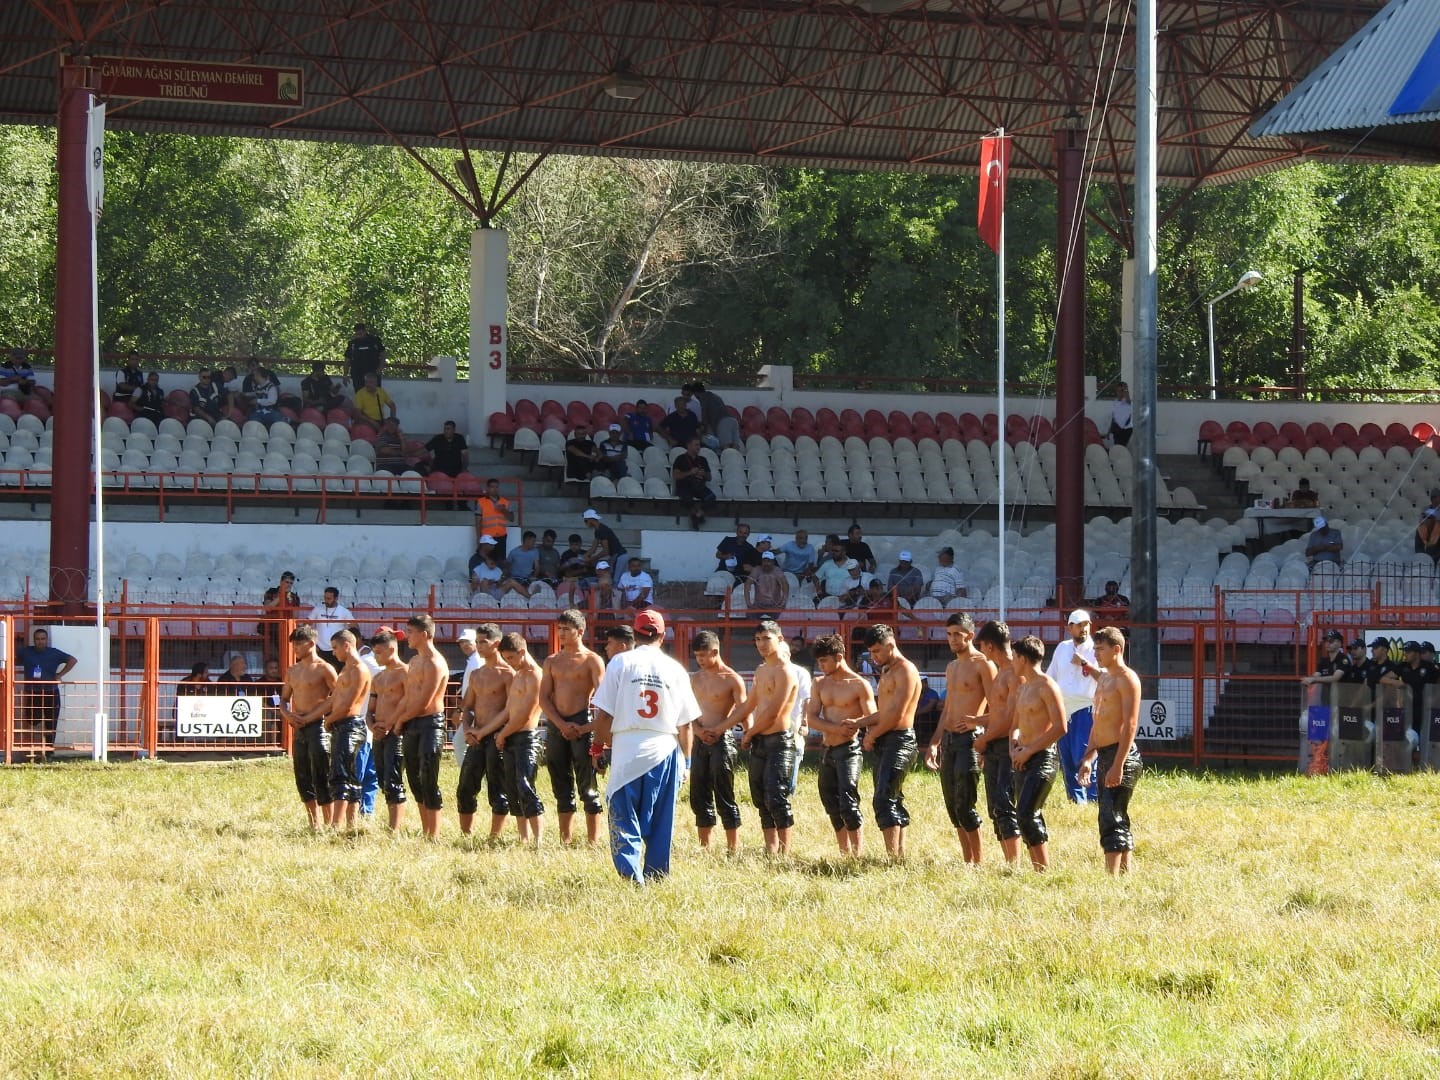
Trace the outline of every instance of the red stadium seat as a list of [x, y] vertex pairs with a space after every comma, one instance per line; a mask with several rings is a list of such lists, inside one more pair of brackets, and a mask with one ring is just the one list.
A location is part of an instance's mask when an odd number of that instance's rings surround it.
[[569, 426], [564, 416], [548, 415], [542, 417], [540, 421], [540, 426], [541, 430], [557, 430], [568, 434]]
[[757, 435], [763, 438], [769, 438], [768, 430], [763, 418], [757, 420], [754, 416], [740, 421], [741, 438], [747, 439], [752, 435]]
[[1042, 416], [1036, 417], [1035, 428], [1035, 441], [1037, 445], [1054, 441], [1054, 427], [1049, 418]]
[[815, 412], [815, 420], [818, 427], [830, 426], [839, 428], [840, 424], [839, 418], [835, 411], [827, 407], [822, 407]]
[[938, 425], [934, 418], [927, 411], [917, 411], [912, 418], [912, 428], [916, 438], [925, 438], [938, 439], [939, 435]]
[[484, 481], [479, 477], [467, 472], [463, 472], [453, 481], [453, 491], [458, 496], [477, 497], [484, 492]]
[[452, 478], [445, 473], [437, 472], [432, 472], [425, 477], [426, 487], [433, 493], [441, 495], [448, 495], [453, 494], [454, 482]]
[[900, 410], [892, 410], [887, 417], [891, 439], [900, 437], [913, 438], [914, 434], [914, 425], [909, 414]]
[[507, 411], [513, 411], [513, 414], [518, 422], [522, 424], [529, 422], [538, 422], [541, 414], [540, 408], [531, 399], [520, 399], [515, 402], [512, 410], [507, 407]]
[[792, 435], [790, 416], [787, 410], [778, 406], [772, 406], [765, 412], [765, 428], [769, 436], [782, 435], [788, 437]]
[[327, 411], [325, 415], [327, 424], [338, 424], [348, 429], [353, 421], [353, 415], [349, 410], [342, 408], [335, 408]]
[[[505, 412], [494, 412], [488, 418], [487, 424], [490, 435], [513, 435], [517, 428], [516, 420]], [[352, 430], [352, 439], [354, 434]]]
[[1358, 432], [1358, 437], [1362, 445], [1377, 445], [1379, 441], [1385, 434], [1378, 424], [1371, 422], [1367, 422], [1361, 426]]
[[361, 420], [355, 423], [350, 432], [352, 442], [358, 440], [373, 443], [377, 436], [377, 432], [375, 428], [366, 421]]
[[1254, 425], [1251, 431], [1253, 436], [1256, 441], [1262, 444], [1267, 444], [1270, 439], [1274, 438], [1278, 434], [1277, 429], [1274, 425], [1267, 421], [1260, 421]]
[[1087, 416], [1084, 420], [1084, 429], [1087, 446], [1092, 440], [1097, 440], [1103, 442], [1103, 436], [1095, 422]]
[[1226, 433], [1233, 439], [1238, 439], [1249, 440], [1251, 436], [1249, 425], [1242, 421], [1236, 420], [1226, 425]]
[[943, 441], [949, 439], [962, 439], [962, 430], [959, 418], [953, 413], [936, 413], [936, 424], [939, 438]]
[[1291, 445], [1297, 446], [1307, 438], [1307, 433], [1299, 424], [1293, 421], [1286, 421], [1280, 425], [1279, 433], [1287, 438]]
[[1213, 445], [1216, 441], [1224, 436], [1224, 428], [1217, 422], [1213, 420], [1207, 420], [1202, 423], [1197, 434], [1197, 454], [1202, 454], [1208, 451], [1213, 452]]
[[608, 425], [617, 421], [619, 416], [617, 410], [607, 402], [597, 402], [590, 410], [591, 421], [597, 429], [608, 428]]
[[1343, 421], [1334, 425], [1332, 429], [1333, 437], [1340, 440], [1341, 444], [1356, 450], [1360, 449], [1363, 445], [1355, 428], [1347, 422]]
[[574, 400], [567, 405], [565, 412], [566, 419], [571, 427], [583, 425], [588, 426], [592, 425], [591, 410], [588, 404], [582, 401]]
[[747, 405], [737, 418], [742, 424], [747, 422], [754, 423], [763, 423], [765, 418], [765, 412], [755, 405]]
[[1319, 445], [1331, 435], [1328, 425], [1317, 421], [1307, 425], [1305, 429], [1306, 434], [1314, 445]]
[[33, 415], [42, 420], [46, 420], [50, 418], [51, 410], [43, 401], [36, 397], [32, 397], [22, 405], [22, 412]]
[[540, 406], [539, 415], [542, 420], [548, 416], [552, 416], [564, 418], [565, 414], [565, 408], [558, 400], [552, 399], [545, 399]]
[[1435, 430], [1433, 426], [1426, 422], [1422, 421], [1414, 425], [1412, 429], [1413, 436], [1422, 443], [1428, 442], [1435, 434]]
[[323, 429], [327, 423], [325, 414], [322, 410], [313, 407], [309, 407], [300, 411], [298, 418], [300, 422], [307, 422], [312, 423]]
[[1288, 441], [1277, 433], [1266, 439], [1259, 441], [1259, 445], [1262, 445], [1277, 453], [1290, 445]]
[[1385, 435], [1398, 445], [1399, 441], [1411, 436], [1411, 430], [1407, 425], [1397, 422], [1391, 422], [1385, 429]]
[[993, 443], [998, 439], [1000, 430], [1000, 422], [998, 416], [993, 413], [987, 413], [981, 420], [981, 438], [988, 443]]
[[856, 410], [847, 408], [842, 411], [839, 418], [840, 427], [846, 437], [853, 435], [858, 437], [864, 435], [864, 422], [861, 416]]
[[112, 402], [106, 411], [106, 416], [115, 417], [128, 423], [134, 419], [135, 414], [129, 405], [123, 402]]

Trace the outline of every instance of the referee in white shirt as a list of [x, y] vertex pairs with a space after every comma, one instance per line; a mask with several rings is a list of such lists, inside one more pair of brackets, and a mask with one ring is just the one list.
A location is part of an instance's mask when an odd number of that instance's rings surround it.
[[1058, 684], [1069, 719], [1067, 730], [1057, 744], [1059, 750], [1067, 797], [1073, 802], [1094, 801], [1097, 797], [1097, 782], [1093, 775], [1088, 786], [1082, 787], [1078, 782], [1077, 771], [1088, 744], [1092, 726], [1092, 706], [1099, 672], [1090, 631], [1091, 615], [1081, 608], [1071, 612], [1067, 625], [1071, 638], [1057, 644], [1046, 672]]
[[[349, 628], [354, 619], [350, 610], [340, 603], [338, 589], [332, 586], [324, 588], [322, 603], [314, 606], [309, 613], [309, 622], [315, 627], [321, 643], [329, 645], [334, 635]], [[339, 661], [334, 652], [327, 649], [317, 649], [318, 655], [338, 671], [343, 667], [343, 663]]]

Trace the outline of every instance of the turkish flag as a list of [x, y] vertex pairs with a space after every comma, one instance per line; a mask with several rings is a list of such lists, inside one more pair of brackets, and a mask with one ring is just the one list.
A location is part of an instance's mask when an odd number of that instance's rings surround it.
[[1000, 245], [1001, 224], [1003, 217], [1010, 149], [1010, 140], [1006, 135], [986, 136], [982, 139], [980, 159], [980, 179], [978, 213], [978, 229], [981, 237], [990, 248], [998, 254]]

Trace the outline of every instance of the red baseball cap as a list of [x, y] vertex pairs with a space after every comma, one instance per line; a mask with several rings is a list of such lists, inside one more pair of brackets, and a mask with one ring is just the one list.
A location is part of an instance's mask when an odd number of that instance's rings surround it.
[[390, 633], [396, 638], [402, 640], [406, 638], [406, 633], [404, 629], [398, 629], [387, 626], [381, 626], [376, 630], [375, 637], [385, 633]]
[[638, 633], [642, 632], [662, 636], [665, 632], [665, 623], [662, 615], [656, 610], [647, 608], [637, 612], [633, 624], [633, 629]]

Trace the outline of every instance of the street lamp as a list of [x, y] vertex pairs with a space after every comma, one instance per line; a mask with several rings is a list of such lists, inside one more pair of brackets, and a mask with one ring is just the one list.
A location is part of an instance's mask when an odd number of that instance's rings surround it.
[[1236, 285], [1207, 302], [1207, 322], [1208, 332], [1210, 399], [1217, 400], [1217, 380], [1215, 338], [1213, 315], [1215, 304], [1236, 292], [1252, 288], [1263, 279], [1259, 271], [1249, 270], [1242, 274]]

